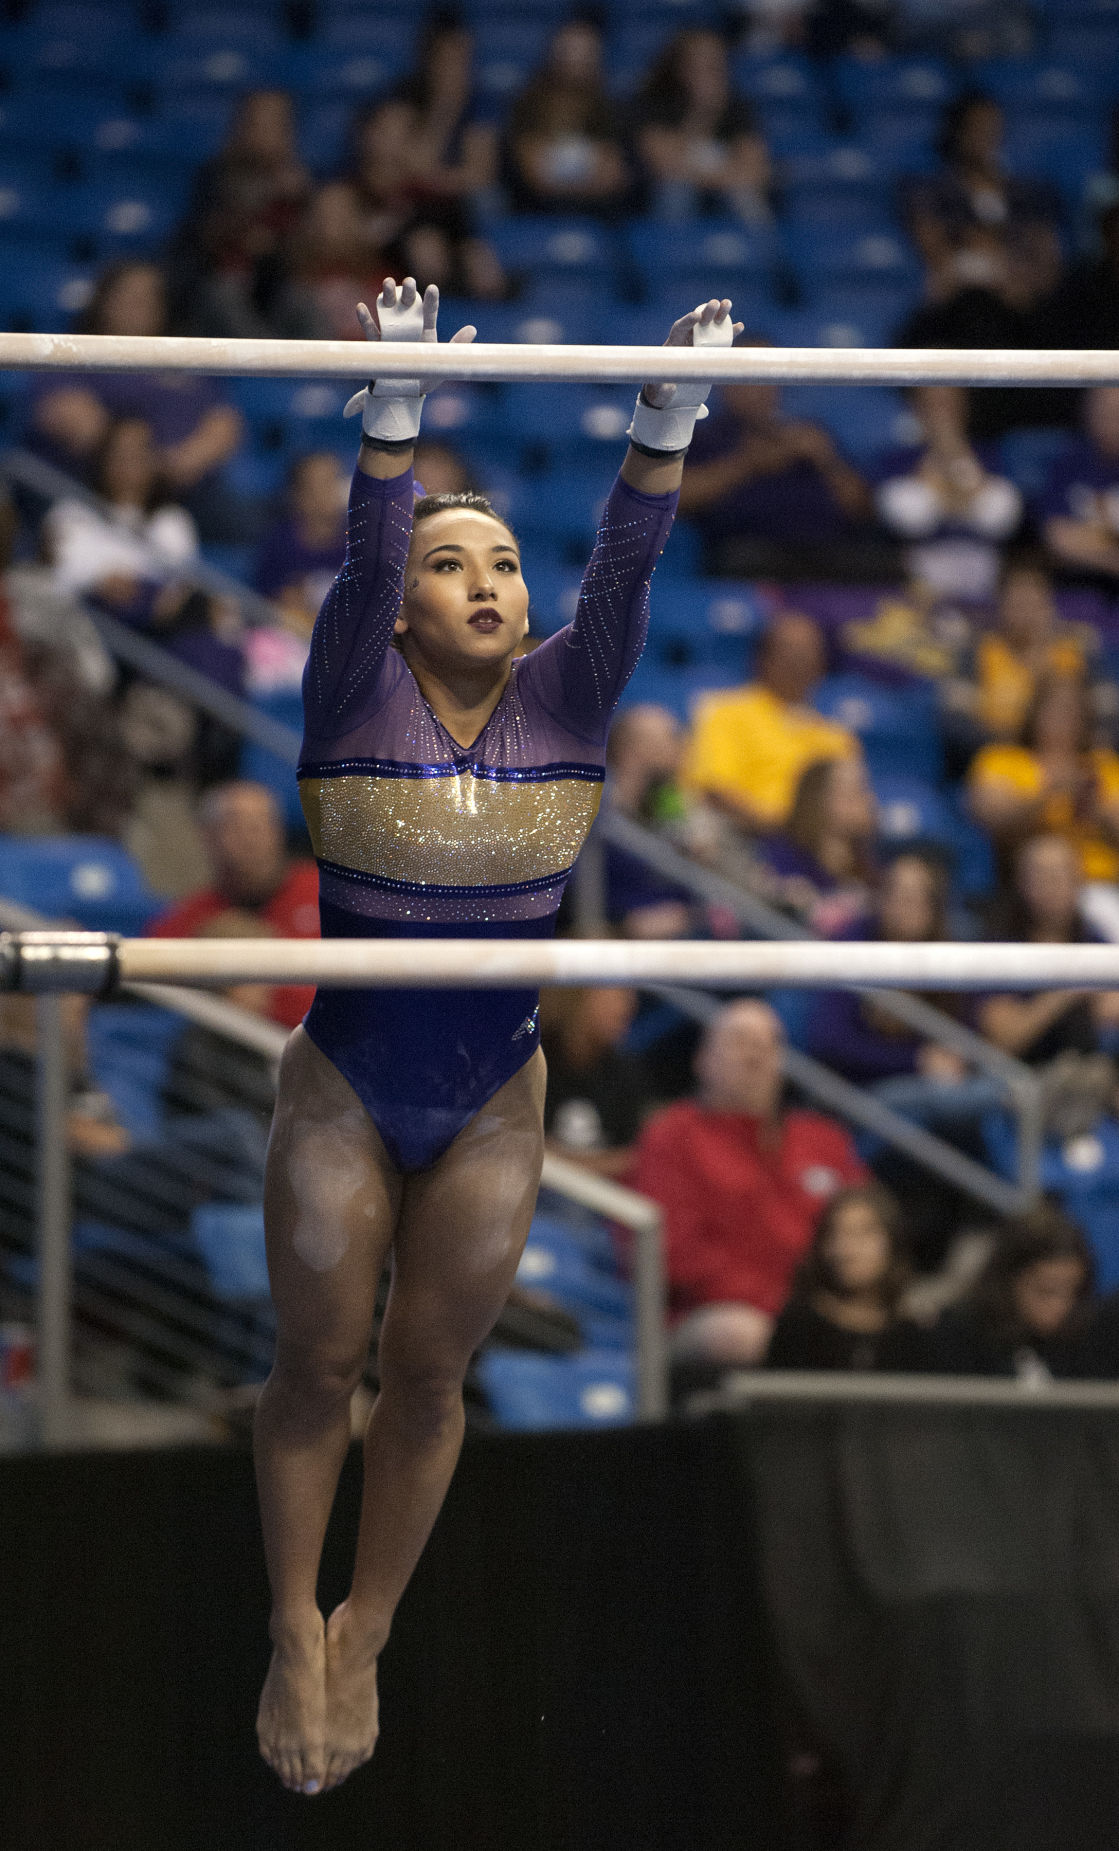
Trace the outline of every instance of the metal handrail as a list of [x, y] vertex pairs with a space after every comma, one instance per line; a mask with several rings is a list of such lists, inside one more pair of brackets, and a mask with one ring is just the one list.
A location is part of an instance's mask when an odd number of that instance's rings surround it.
[[[73, 1429], [70, 1417], [69, 1331], [74, 1293], [70, 1239], [70, 1193], [64, 1127], [66, 1100], [60, 996], [39, 996], [40, 1180], [38, 1221], [39, 1273], [37, 1316], [40, 1364], [40, 1431], [44, 1445], [64, 1445]], [[661, 1419], [668, 1409], [668, 1365], [662, 1209], [653, 1201], [550, 1153], [544, 1159], [541, 1186], [628, 1229], [633, 1235], [636, 1403], [640, 1419]], [[279, 1061], [289, 1031], [215, 997], [184, 988], [125, 983], [121, 991], [172, 1010], [238, 1044]], [[0, 928], [17, 931], [47, 927], [51, 922], [24, 905], [0, 898]]]
[[[1015, 1212], [1037, 1199], [1043, 1140], [1041, 1085], [1034, 1071], [921, 998], [902, 992], [859, 986], [856, 992], [898, 1021], [959, 1054], [961, 1058], [986, 1071], [1004, 1086], [1017, 1117], [1017, 1180], [1014, 1186], [832, 1072], [823, 1064], [796, 1050], [787, 1050], [787, 1069], [807, 1091], [1003, 1213]], [[809, 940], [816, 936], [735, 882], [696, 865], [671, 844], [607, 805], [601, 812], [589, 845], [592, 857], [605, 843], [631, 855], [707, 903], [724, 907], [755, 936], [766, 939]], [[597, 897], [603, 891], [602, 870], [592, 864], [584, 877]]]

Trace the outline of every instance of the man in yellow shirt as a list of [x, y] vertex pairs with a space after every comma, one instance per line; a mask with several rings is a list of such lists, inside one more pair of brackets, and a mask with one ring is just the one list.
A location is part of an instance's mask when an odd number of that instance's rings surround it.
[[808, 703], [825, 670], [825, 652], [821, 629], [809, 616], [788, 612], [776, 617], [761, 643], [756, 681], [734, 691], [709, 695], [699, 704], [685, 759], [685, 781], [732, 813], [744, 826], [757, 832], [779, 829], [787, 819], [800, 776], [812, 761], [859, 756], [860, 744], [850, 731], [815, 712]]

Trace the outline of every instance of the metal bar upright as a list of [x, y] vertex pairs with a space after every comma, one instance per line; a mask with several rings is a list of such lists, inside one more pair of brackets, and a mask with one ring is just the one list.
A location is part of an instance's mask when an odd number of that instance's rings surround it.
[[70, 1435], [70, 1345], [72, 1278], [71, 1251], [71, 1175], [66, 1139], [66, 1120], [68, 1091], [62, 997], [56, 994], [41, 994], [37, 999], [37, 1257], [38, 1261], [37, 1362], [38, 1413], [41, 1442], [50, 1447], [64, 1444]]

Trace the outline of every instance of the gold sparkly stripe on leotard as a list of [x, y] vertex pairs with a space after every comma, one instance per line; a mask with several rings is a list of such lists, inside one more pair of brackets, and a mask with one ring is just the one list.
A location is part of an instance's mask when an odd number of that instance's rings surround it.
[[585, 778], [487, 779], [467, 770], [450, 776], [390, 777], [355, 774], [300, 780], [301, 799], [316, 858], [359, 872], [408, 883], [469, 887], [514, 884], [541, 879], [571, 867], [595, 818], [603, 784]]

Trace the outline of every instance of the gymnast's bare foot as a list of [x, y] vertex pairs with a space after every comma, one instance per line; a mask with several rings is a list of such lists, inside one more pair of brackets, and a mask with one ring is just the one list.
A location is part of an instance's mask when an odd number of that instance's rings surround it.
[[326, 1689], [325, 1627], [318, 1613], [304, 1623], [288, 1625], [272, 1624], [273, 1655], [262, 1693], [256, 1724], [260, 1753], [288, 1789], [313, 1795], [323, 1790], [325, 1773]]
[[356, 1620], [345, 1601], [331, 1613], [326, 1629], [326, 1677], [327, 1701], [325, 1787], [334, 1787], [373, 1755], [378, 1735], [377, 1644]]

